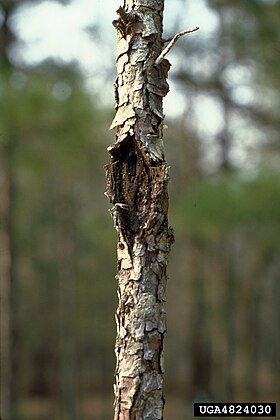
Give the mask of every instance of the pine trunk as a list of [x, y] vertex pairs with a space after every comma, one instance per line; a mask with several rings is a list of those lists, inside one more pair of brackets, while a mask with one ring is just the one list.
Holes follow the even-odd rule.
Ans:
[[163, 121], [162, 98], [168, 93], [167, 75], [170, 65], [164, 58], [158, 66], [154, 62], [163, 50], [162, 25], [164, 0], [124, 0], [124, 6], [118, 9], [119, 19], [113, 22], [117, 32], [117, 77], [115, 86], [116, 112], [111, 128], [116, 128], [116, 142], [108, 149], [111, 156], [111, 163], [106, 166], [107, 186], [107, 195], [113, 205], [111, 211], [118, 234], [117, 256], [118, 260], [118, 295], [119, 301], [116, 313], [117, 335], [115, 350], [117, 360], [116, 369], [115, 398], [115, 420], [154, 420], [163, 418], [163, 379], [164, 339], [166, 331], [166, 316], [164, 307], [166, 288], [166, 271], [168, 254], [173, 241], [173, 233], [168, 224], [168, 168], [165, 162], [162, 137]]

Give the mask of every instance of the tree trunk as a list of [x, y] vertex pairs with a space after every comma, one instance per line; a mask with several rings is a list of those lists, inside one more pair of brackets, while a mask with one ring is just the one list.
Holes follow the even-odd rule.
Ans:
[[116, 142], [108, 148], [111, 158], [111, 163], [105, 167], [107, 180], [107, 195], [113, 205], [111, 211], [118, 234], [117, 256], [118, 260], [118, 290], [119, 304], [116, 312], [117, 332], [115, 351], [117, 360], [116, 369], [115, 400], [115, 420], [150, 419], [162, 419], [164, 402], [163, 393], [163, 364], [164, 338], [166, 330], [165, 300], [167, 257], [174, 238], [172, 230], [168, 225], [168, 168], [165, 162], [162, 137], [163, 123], [162, 99], [169, 90], [166, 80], [170, 64], [165, 58], [156, 66], [155, 61], [163, 50], [162, 25], [164, 0], [124, 0], [124, 6], [118, 9], [119, 19], [113, 22], [117, 30], [117, 77], [115, 86], [116, 112], [111, 128], [116, 128]]
[[0, 376], [1, 413], [4, 419], [10, 420], [11, 402], [11, 372], [12, 368], [11, 363], [11, 255], [9, 229], [10, 205], [10, 188], [9, 181], [2, 159], [0, 161], [0, 180], [0, 194], [1, 198], [0, 203], [0, 310], [1, 314], [0, 319], [1, 357], [1, 374]]
[[78, 376], [75, 333], [76, 334], [75, 322], [77, 314], [76, 310], [77, 278], [76, 265], [77, 257], [75, 216], [76, 216], [73, 204], [67, 194], [67, 184], [63, 183], [63, 178], [58, 171], [56, 178], [61, 180], [54, 185], [54, 191], [55, 231], [55, 235], [57, 262], [57, 270], [59, 290], [58, 298], [59, 310], [59, 368], [61, 419], [74, 420], [79, 419], [78, 390]]
[[[1, 365], [0, 384], [1, 415], [4, 420], [10, 420], [13, 416], [15, 401], [15, 358], [14, 358], [16, 338], [15, 329], [15, 282], [14, 277], [15, 255], [14, 215], [15, 203], [15, 192], [14, 165], [13, 161], [16, 147], [16, 137], [7, 129], [2, 134], [0, 140], [0, 332], [1, 354], [0, 367]], [[13, 36], [8, 23], [13, 11], [14, 5], [8, 3], [1, 6], [2, 20], [0, 28], [0, 54], [1, 76], [4, 88], [3, 95], [3, 104], [5, 101], [5, 90], [8, 88], [12, 71], [12, 66], [9, 59], [8, 50], [12, 42]]]

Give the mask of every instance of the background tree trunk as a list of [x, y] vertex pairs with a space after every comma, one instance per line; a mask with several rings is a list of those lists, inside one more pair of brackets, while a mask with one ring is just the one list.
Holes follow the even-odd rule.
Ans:
[[0, 187], [1, 200], [0, 205], [0, 297], [1, 295], [0, 306], [1, 315], [0, 319], [1, 347], [1, 386], [0, 390], [1, 400], [1, 415], [8, 420], [10, 419], [11, 402], [11, 321], [11, 256], [9, 230], [10, 192], [10, 188], [8, 176], [4, 169], [2, 158], [0, 162], [2, 168], [0, 172], [0, 176], [1, 180]]
[[[76, 330], [75, 326], [77, 313], [76, 312], [77, 276], [76, 263], [77, 259], [76, 254], [75, 219], [75, 209], [67, 194], [67, 186], [61, 181], [54, 186], [56, 195], [58, 198], [55, 203], [56, 233], [57, 274], [59, 283], [58, 303], [59, 311], [59, 356], [60, 378], [60, 396], [62, 419], [75, 420], [79, 419], [78, 390], [77, 378], [78, 374], [76, 347]], [[58, 172], [57, 179], [62, 179]]]
[[[16, 337], [15, 324], [15, 278], [14, 274], [15, 256], [14, 214], [15, 206], [15, 182], [14, 159], [16, 148], [16, 135], [11, 133], [2, 133], [0, 141], [0, 310], [0, 314], [1, 371], [0, 376], [1, 416], [7, 420], [11, 420], [14, 410], [12, 403], [15, 397], [15, 358], [14, 354]], [[1, 10], [3, 21], [0, 28], [0, 63], [2, 70], [3, 83], [4, 89], [4, 98], [8, 96], [7, 91], [12, 70], [12, 66], [8, 54], [8, 50], [13, 40], [13, 36], [8, 22], [13, 10], [14, 5], [8, 3], [3, 5]]]
[[119, 302], [116, 314], [117, 334], [115, 350], [117, 359], [115, 393], [115, 420], [136, 419], [162, 419], [164, 402], [163, 393], [163, 362], [164, 340], [166, 329], [166, 319], [164, 306], [165, 298], [167, 258], [173, 239], [172, 229], [168, 225], [168, 195], [167, 191], [168, 177], [168, 168], [164, 160], [162, 134], [163, 124], [162, 99], [169, 90], [166, 80], [170, 64], [165, 58], [160, 65], [155, 65], [155, 60], [161, 53], [163, 46], [162, 36], [163, 0], [126, 0], [118, 10], [119, 19], [113, 22], [117, 30], [117, 77], [115, 86], [116, 106], [116, 115], [110, 128], [117, 128], [116, 143], [108, 148], [111, 155], [111, 163], [106, 166], [107, 186], [107, 195], [113, 205], [111, 212], [118, 235], [118, 292]]

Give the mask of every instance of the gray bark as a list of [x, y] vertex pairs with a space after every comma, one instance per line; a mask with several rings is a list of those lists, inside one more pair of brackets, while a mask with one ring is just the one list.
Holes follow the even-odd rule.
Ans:
[[118, 8], [119, 19], [113, 22], [117, 30], [117, 77], [115, 85], [116, 113], [111, 128], [116, 128], [116, 142], [108, 148], [111, 158], [111, 163], [105, 167], [107, 180], [107, 195], [113, 205], [111, 211], [118, 234], [117, 256], [118, 260], [118, 295], [119, 301], [116, 313], [117, 333], [115, 351], [116, 355], [115, 412], [115, 420], [154, 420], [163, 418], [163, 378], [164, 340], [166, 329], [165, 299], [167, 258], [173, 241], [173, 233], [168, 224], [168, 197], [167, 186], [169, 177], [164, 155], [162, 134], [164, 117], [162, 107], [162, 99], [169, 90], [166, 80], [170, 64], [165, 58], [156, 66], [155, 61], [163, 50], [162, 25], [164, 0], [125, 0], [123, 7]]

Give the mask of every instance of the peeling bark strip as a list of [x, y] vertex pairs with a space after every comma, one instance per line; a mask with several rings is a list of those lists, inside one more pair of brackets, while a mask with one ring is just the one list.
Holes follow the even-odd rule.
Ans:
[[164, 157], [162, 133], [163, 129], [163, 119], [162, 98], [170, 91], [166, 80], [170, 64], [165, 58], [159, 65], [155, 65], [156, 58], [160, 56], [163, 48], [162, 31], [162, 24], [164, 0], [125, 0], [124, 5], [117, 10], [119, 18], [113, 22], [117, 32], [117, 77], [115, 85], [116, 115], [110, 128], [116, 128], [116, 142], [108, 148], [111, 158], [111, 163], [105, 167], [107, 180], [107, 195], [113, 205], [111, 211], [118, 234], [118, 272], [117, 276], [119, 305], [116, 312], [117, 336], [115, 349], [117, 361], [116, 368], [115, 401], [115, 420], [162, 420], [164, 403], [163, 392], [163, 362], [164, 338], [166, 330], [165, 299], [167, 258], [173, 241], [173, 231], [168, 225], [168, 196], [167, 187], [169, 176]]

